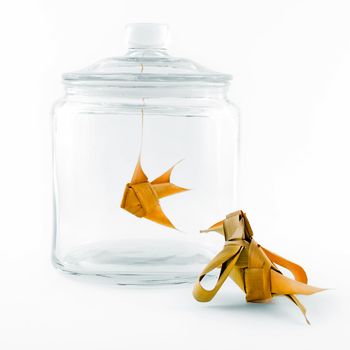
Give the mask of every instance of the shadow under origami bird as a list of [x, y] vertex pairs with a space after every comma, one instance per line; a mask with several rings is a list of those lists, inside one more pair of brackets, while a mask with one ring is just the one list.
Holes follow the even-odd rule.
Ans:
[[178, 162], [164, 173], [151, 182], [149, 182], [147, 177], [142, 168], [140, 158], [139, 156], [130, 184], [129, 182], [126, 186], [121, 204], [121, 208], [138, 217], [147, 219], [162, 225], [175, 229], [175, 227], [164, 213], [159, 203], [159, 199], [182, 192], [187, 191], [188, 189], [180, 187], [170, 182], [170, 178], [173, 168], [180, 162]]
[[[307, 285], [307, 275], [302, 267], [264, 248], [253, 239], [253, 233], [246, 215], [243, 211], [239, 210], [226, 216], [226, 219], [215, 224], [208, 229], [200, 232], [205, 232], [216, 231], [225, 236], [225, 243], [224, 247], [203, 270], [195, 284], [193, 292], [194, 297], [199, 301], [204, 302], [210, 301], [216, 294], [228, 276], [246, 293], [246, 300], [249, 302], [265, 302], [277, 295], [285, 295], [296, 304], [304, 315], [307, 322], [309, 324], [306, 314], [306, 309], [297, 298], [294, 294], [301, 294], [308, 295], [325, 290], [323, 289]], [[202, 287], [201, 282], [205, 276], [216, 268], [221, 268], [220, 273], [215, 286], [212, 290], [207, 290]], [[279, 265], [289, 270], [293, 275], [295, 279], [289, 278], [283, 275], [276, 265]]]

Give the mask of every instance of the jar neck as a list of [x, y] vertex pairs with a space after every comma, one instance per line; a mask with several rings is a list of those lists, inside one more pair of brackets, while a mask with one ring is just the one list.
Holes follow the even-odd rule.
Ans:
[[144, 48], [129, 48], [124, 57], [129, 58], [162, 58], [162, 57], [166, 58], [170, 57], [166, 48], [150, 48], [152, 47], [147, 48], [143, 47]]

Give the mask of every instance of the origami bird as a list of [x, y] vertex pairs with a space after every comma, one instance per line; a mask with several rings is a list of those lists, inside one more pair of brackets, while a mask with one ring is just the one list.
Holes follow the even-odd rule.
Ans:
[[[306, 309], [297, 298], [294, 294], [301, 294], [308, 295], [325, 290], [323, 289], [307, 285], [307, 275], [302, 267], [292, 262], [273, 253], [259, 245], [253, 238], [253, 232], [245, 213], [240, 210], [226, 216], [226, 219], [215, 224], [208, 229], [200, 232], [205, 232], [216, 231], [225, 236], [225, 244], [223, 249], [209, 263], [202, 272], [196, 282], [193, 290], [193, 294], [196, 300], [203, 302], [210, 301], [216, 294], [228, 276], [246, 293], [246, 298], [247, 302], [265, 302], [277, 295], [284, 295], [296, 304], [303, 314], [308, 324], [310, 324], [306, 316]], [[221, 270], [215, 286], [212, 290], [207, 290], [202, 287], [201, 282], [205, 276], [216, 268], [220, 268]], [[279, 265], [289, 270], [293, 274], [294, 280], [283, 275], [276, 265]]]
[[174, 226], [164, 213], [159, 203], [159, 199], [188, 190], [188, 189], [177, 186], [170, 182], [170, 177], [173, 170], [177, 163], [160, 176], [150, 182], [144, 172], [141, 165], [140, 157], [139, 157], [131, 182], [126, 185], [121, 205], [121, 207], [136, 216], [141, 218], [143, 217], [157, 223], [171, 228], [175, 228]]

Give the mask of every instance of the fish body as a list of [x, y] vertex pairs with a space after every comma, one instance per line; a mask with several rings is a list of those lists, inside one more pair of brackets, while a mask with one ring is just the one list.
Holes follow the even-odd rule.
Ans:
[[140, 158], [139, 159], [135, 168], [133, 176], [130, 182], [126, 186], [121, 204], [121, 208], [125, 209], [130, 213], [140, 218], [145, 218], [157, 223], [174, 229], [175, 227], [164, 213], [160, 205], [159, 199], [188, 190], [188, 189], [174, 185], [170, 181], [170, 177], [173, 170], [177, 163], [160, 176], [155, 179], [150, 183], [142, 168]]

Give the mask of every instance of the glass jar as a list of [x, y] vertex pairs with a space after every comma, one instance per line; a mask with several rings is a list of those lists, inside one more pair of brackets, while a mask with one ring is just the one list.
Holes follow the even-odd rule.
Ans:
[[53, 264], [61, 270], [75, 274], [106, 276], [121, 284], [159, 284], [192, 282], [222, 243], [198, 231], [202, 228], [206, 228], [219, 217], [236, 209], [236, 189], [239, 127], [237, 110], [226, 97], [231, 76], [209, 70], [189, 60], [170, 56], [165, 47], [168, 26], [160, 24], [132, 24], [127, 27], [129, 49], [125, 56], [104, 59], [80, 71], [64, 74], [65, 96], [55, 104], [53, 113], [55, 226], [53, 250]]

